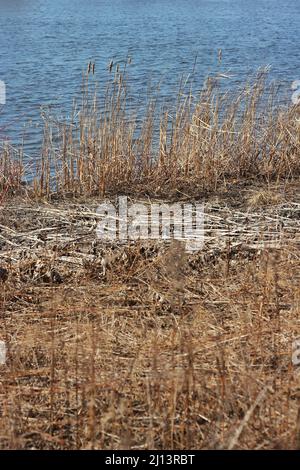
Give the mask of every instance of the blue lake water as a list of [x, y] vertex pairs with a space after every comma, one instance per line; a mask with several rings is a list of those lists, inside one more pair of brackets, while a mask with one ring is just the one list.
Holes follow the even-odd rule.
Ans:
[[[194, 78], [196, 87], [200, 89], [206, 76], [218, 72], [230, 73], [229, 86], [234, 85], [246, 79], [249, 73], [261, 66], [271, 65], [270, 77], [282, 83], [283, 91], [289, 92], [293, 80], [300, 79], [300, 0], [76, 0], [0, 0], [0, 80], [6, 83], [6, 105], [0, 105], [0, 139], [9, 138], [12, 143], [18, 142], [21, 134], [25, 132], [25, 151], [31, 155], [37, 154], [42, 132], [40, 113], [41, 106], [50, 105], [56, 110], [69, 108], [73, 98], [79, 95], [82, 74], [90, 60], [96, 62], [96, 78], [101, 81], [107, 78], [107, 65], [111, 59], [121, 62], [129, 53], [133, 60], [129, 71], [132, 82], [131, 92], [142, 102], [146, 96], [150, 76], [154, 84], [161, 80], [161, 95], [166, 98], [173, 95], [182, 74], [191, 72], [197, 55]], [[222, 49], [222, 62], [218, 60], [218, 49]]]

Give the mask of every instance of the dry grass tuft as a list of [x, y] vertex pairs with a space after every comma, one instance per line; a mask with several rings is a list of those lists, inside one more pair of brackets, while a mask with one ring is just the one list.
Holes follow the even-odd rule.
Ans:
[[23, 167], [22, 160], [22, 156], [21, 152], [16, 152], [9, 144], [5, 144], [0, 150], [0, 206], [6, 197], [10, 195], [15, 194], [22, 189], [22, 180], [24, 172]]
[[277, 193], [273, 191], [266, 189], [260, 189], [262, 190], [257, 190], [253, 192], [252, 193], [249, 197], [248, 200], [248, 206], [250, 209], [254, 209], [263, 207], [271, 205], [277, 205], [283, 202], [284, 200], [282, 194]]

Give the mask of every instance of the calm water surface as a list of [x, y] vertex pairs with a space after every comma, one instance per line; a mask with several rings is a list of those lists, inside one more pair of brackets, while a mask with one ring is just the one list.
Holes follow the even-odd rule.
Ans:
[[[25, 132], [26, 151], [31, 155], [37, 154], [41, 138], [40, 106], [52, 105], [53, 110], [68, 109], [80, 90], [82, 72], [90, 60], [96, 61], [97, 77], [102, 82], [107, 76], [107, 65], [110, 59], [123, 60], [129, 53], [133, 59], [130, 69], [133, 93], [141, 102], [145, 99], [150, 75], [154, 83], [162, 80], [161, 93], [163, 97], [172, 96], [181, 76], [191, 72], [196, 55], [195, 86], [201, 88], [206, 75], [219, 71], [230, 72], [232, 85], [244, 80], [250, 72], [267, 64], [271, 66], [271, 78], [282, 81], [283, 90], [289, 90], [293, 80], [300, 79], [300, 0], [80, 0], [0, 0], [0, 79], [7, 84], [7, 104], [0, 107], [0, 139], [8, 138], [14, 143], [18, 142], [21, 132]], [[222, 63], [218, 62], [218, 49], [223, 50]]]

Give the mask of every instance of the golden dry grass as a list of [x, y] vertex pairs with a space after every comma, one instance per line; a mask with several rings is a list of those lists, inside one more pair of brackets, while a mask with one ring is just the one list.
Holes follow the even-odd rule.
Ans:
[[270, 205], [274, 205], [278, 204], [283, 201], [283, 197], [280, 193], [272, 191], [266, 188], [258, 190], [254, 190], [251, 195], [249, 195], [248, 201], [248, 205], [250, 209], [253, 209]]
[[53, 191], [62, 195], [92, 195], [117, 194], [121, 192], [149, 194], [162, 197], [169, 197], [170, 191], [176, 195], [181, 192], [202, 191], [215, 191], [235, 181], [256, 179], [266, 183], [279, 180], [290, 180], [298, 176], [300, 171], [299, 156], [299, 105], [278, 106], [280, 96], [277, 87], [269, 83], [267, 71], [261, 70], [243, 86], [227, 90], [219, 85], [224, 76], [208, 77], [201, 92], [193, 92], [192, 85], [187, 90], [184, 84], [180, 86], [177, 95], [169, 105], [161, 105], [162, 100], [158, 92], [149, 97], [143, 108], [139, 110], [132, 104], [130, 86], [126, 65], [124, 69], [114, 68], [110, 79], [102, 92], [89, 73], [84, 77], [82, 100], [75, 108], [69, 121], [57, 123], [45, 116], [44, 139], [41, 160], [35, 174], [34, 188], [36, 194], [49, 196]]
[[[292, 360], [292, 343], [300, 332], [299, 185], [299, 106], [279, 110], [273, 105], [276, 95], [267, 93], [264, 73], [235, 93], [220, 94], [212, 79], [198, 96], [179, 90], [176, 108], [159, 113], [159, 134], [154, 99], [150, 102], [141, 127], [127, 108], [126, 70], [121, 71], [112, 68], [113, 77], [107, 88], [103, 107], [88, 98], [90, 76], [85, 77], [84, 92], [78, 128], [65, 124], [55, 131], [46, 120], [42, 154], [32, 186], [22, 186], [22, 159], [6, 149], [0, 151], [0, 266], [9, 273], [0, 282], [0, 337], [8, 346], [7, 363], [0, 366], [0, 449], [231, 449], [299, 448], [300, 375]], [[175, 200], [190, 200], [205, 195], [210, 224], [206, 234], [207, 245], [201, 252], [187, 255], [182, 244], [142, 243], [105, 247], [95, 241], [93, 212], [100, 196], [125, 194], [141, 196], [147, 194]], [[273, 247], [265, 241], [274, 235], [281, 235]]]
[[[207, 204], [207, 211], [215, 221], [219, 214], [224, 228], [233, 219], [233, 234], [225, 240], [221, 228], [218, 242], [208, 235], [208, 246], [199, 253], [186, 254], [181, 243], [140, 242], [123, 246], [94, 244], [92, 211], [96, 201], [72, 204], [10, 201], [1, 210], [2, 244], [1, 259], [8, 272], [8, 279], [0, 285], [1, 338], [8, 344], [8, 362], [1, 366], [0, 397], [0, 448], [63, 449], [214, 449], [224, 448], [253, 449], [296, 448], [299, 444], [298, 418], [300, 399], [299, 372], [292, 362], [292, 344], [300, 330], [299, 210], [300, 202], [293, 185], [287, 192], [288, 203], [277, 209], [288, 230], [279, 246], [245, 243], [251, 232], [239, 236], [234, 220], [242, 211], [251, 221], [253, 216], [247, 208], [247, 189], [242, 204], [239, 192], [228, 200], [223, 196], [216, 213], [216, 201]], [[263, 221], [277, 212], [275, 206], [254, 216]], [[109, 260], [103, 270], [103, 256]]]
[[4, 202], [5, 198], [15, 192], [20, 190], [22, 187], [22, 179], [24, 175], [23, 163], [22, 156], [22, 150], [18, 151], [13, 148], [7, 143], [0, 148], [0, 205]]

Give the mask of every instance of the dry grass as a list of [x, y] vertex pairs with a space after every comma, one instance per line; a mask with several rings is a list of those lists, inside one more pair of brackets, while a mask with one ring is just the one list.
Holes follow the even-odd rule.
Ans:
[[274, 205], [278, 204], [283, 201], [283, 197], [282, 194], [272, 191], [266, 188], [263, 189], [257, 190], [256, 190], [252, 192], [248, 199], [248, 205], [250, 209], [256, 209], [260, 207], [266, 207], [264, 206]]
[[201, 91], [193, 94], [192, 84], [189, 89], [183, 83], [179, 88], [177, 96], [169, 106], [158, 104], [162, 102], [158, 92], [149, 98], [142, 111], [131, 99], [130, 82], [125, 64], [125, 69], [111, 68], [111, 77], [102, 92], [94, 81], [93, 75], [88, 74], [84, 77], [81, 103], [76, 105], [70, 120], [58, 123], [44, 116], [45, 125], [42, 158], [36, 173], [34, 185], [36, 194], [48, 196], [54, 192], [64, 195], [92, 195], [117, 194], [121, 192], [149, 194], [162, 197], [169, 196], [171, 191], [176, 197], [181, 192], [215, 191], [235, 181], [260, 180], [266, 183], [281, 180], [290, 180], [299, 176], [300, 169], [299, 150], [299, 106], [294, 105], [283, 107], [278, 106], [279, 96], [277, 87], [269, 83], [266, 70], [259, 71], [256, 76], [243, 86], [227, 91], [219, 85], [224, 76], [209, 77]]
[[0, 205], [4, 202], [5, 198], [20, 191], [22, 188], [22, 179], [24, 175], [23, 170], [22, 154], [21, 150], [17, 151], [8, 144], [4, 144], [4, 145], [0, 150]]
[[[300, 403], [299, 373], [292, 363], [292, 344], [300, 329], [299, 197], [292, 186], [285, 188], [287, 202], [252, 213], [247, 208], [248, 188], [243, 199], [239, 195], [206, 202], [206, 246], [201, 252], [187, 255], [181, 243], [142, 242], [123, 245], [95, 243], [95, 201], [72, 203], [37, 203], [12, 200], [2, 208], [0, 225], [2, 237], [1, 264], [8, 272], [8, 279], [0, 285], [1, 338], [8, 343], [8, 362], [1, 366], [0, 399], [0, 448], [61, 449], [171, 449], [234, 448], [245, 449], [296, 448], [299, 444], [297, 417]], [[271, 231], [277, 242], [274, 246], [267, 242]]]
[[[276, 96], [265, 84], [265, 75], [261, 72], [255, 81], [234, 93], [221, 93], [215, 80], [208, 80], [206, 88], [197, 96], [180, 88], [175, 108], [158, 110], [154, 98], [150, 101], [141, 126], [130, 110], [125, 69], [121, 72], [110, 65], [112, 76], [101, 103], [90, 90], [90, 72], [85, 79], [78, 123], [57, 126], [45, 119], [44, 146], [32, 186], [22, 187], [22, 161], [6, 149], [0, 151], [0, 269], [0, 337], [8, 346], [7, 363], [0, 366], [0, 449], [231, 449], [299, 448], [300, 375], [292, 361], [292, 343], [300, 332], [299, 185], [299, 107], [294, 106], [284, 110], [275, 108]], [[206, 194], [206, 244], [202, 251], [188, 255], [180, 243], [139, 242], [122, 246], [95, 242], [95, 210], [100, 195], [148, 194], [185, 201]]]

